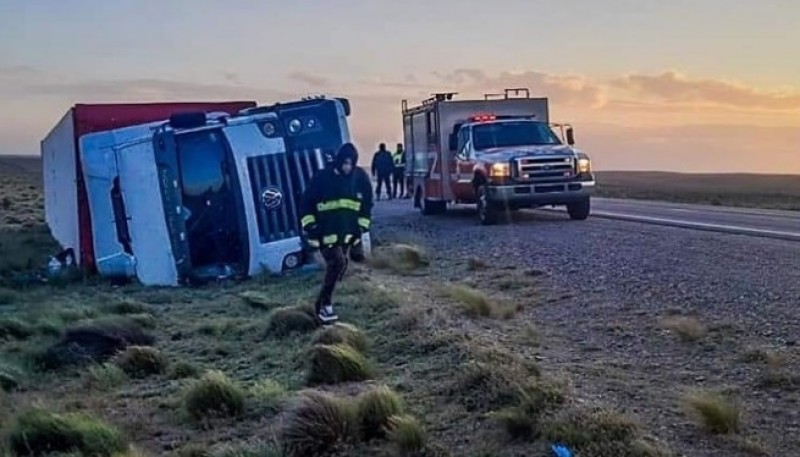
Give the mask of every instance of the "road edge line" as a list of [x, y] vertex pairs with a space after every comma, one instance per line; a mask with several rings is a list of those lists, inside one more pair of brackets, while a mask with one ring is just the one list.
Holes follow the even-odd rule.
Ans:
[[676, 220], [672, 219], [656, 218], [651, 217], [599, 211], [592, 211], [590, 217], [596, 217], [606, 219], [645, 223], [646, 224], [665, 226], [699, 230], [708, 232], [723, 233], [756, 237], [778, 239], [788, 241], [800, 242], [800, 233], [782, 232], [736, 226], [732, 226], [694, 222]]

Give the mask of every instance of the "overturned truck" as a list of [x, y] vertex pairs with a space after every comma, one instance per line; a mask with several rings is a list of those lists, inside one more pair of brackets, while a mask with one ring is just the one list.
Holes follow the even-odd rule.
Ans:
[[347, 121], [351, 109], [347, 99], [318, 97], [260, 107], [254, 102], [75, 105], [42, 142], [46, 221], [53, 235], [64, 249], [73, 252], [79, 268], [111, 278], [135, 279], [145, 285], [176, 286], [229, 277], [246, 277], [264, 273], [276, 274], [312, 263], [313, 257], [303, 243], [298, 209], [300, 199], [313, 174], [327, 166], [325, 158], [350, 139]]

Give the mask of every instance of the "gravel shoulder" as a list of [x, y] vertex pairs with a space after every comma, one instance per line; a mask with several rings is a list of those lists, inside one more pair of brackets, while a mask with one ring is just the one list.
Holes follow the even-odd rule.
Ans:
[[[796, 243], [596, 219], [575, 223], [558, 214], [521, 212], [508, 223], [490, 227], [479, 226], [470, 208], [452, 210], [444, 216], [424, 218], [406, 201], [380, 202], [376, 208], [375, 238], [384, 241], [411, 241], [425, 246], [433, 255], [432, 278], [406, 278], [411, 283], [422, 281], [460, 281], [475, 284], [492, 292], [501, 277], [507, 279], [501, 293], [521, 303], [535, 303], [508, 325], [519, 327], [498, 332], [494, 337], [512, 346], [518, 343], [510, 337], [534, 327], [541, 345], [519, 345], [519, 352], [531, 352], [547, 370], [568, 375], [580, 397], [629, 413], [682, 456], [713, 456], [792, 455], [800, 445], [800, 377], [797, 342], [800, 319], [800, 244]], [[694, 389], [720, 390], [743, 404], [743, 432], [730, 438], [711, 435], [698, 428], [685, 414], [680, 399]], [[664, 327], [665, 320], [675, 316], [689, 317], [701, 323], [704, 331], [696, 340], [686, 341]], [[549, 300], [538, 302], [529, 287], [508, 286], [540, 271], [547, 279]], [[483, 272], [467, 272], [464, 267], [471, 256], [485, 260], [491, 267]], [[780, 363], [768, 364], [752, 360], [753, 352], [777, 353]]]

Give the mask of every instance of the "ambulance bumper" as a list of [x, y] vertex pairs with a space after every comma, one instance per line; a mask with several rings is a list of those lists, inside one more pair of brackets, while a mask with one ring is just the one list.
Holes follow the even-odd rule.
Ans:
[[488, 186], [487, 191], [488, 202], [491, 206], [514, 208], [525, 208], [556, 205], [564, 205], [583, 201], [591, 197], [594, 182], [571, 182], [567, 183], [527, 184], [515, 184]]

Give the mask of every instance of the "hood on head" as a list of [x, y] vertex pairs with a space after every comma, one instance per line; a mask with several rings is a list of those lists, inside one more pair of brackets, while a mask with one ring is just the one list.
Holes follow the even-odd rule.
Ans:
[[343, 163], [349, 158], [354, 168], [357, 166], [358, 160], [358, 153], [354, 145], [350, 143], [346, 143], [340, 147], [335, 156], [334, 161], [334, 165], [335, 169], [341, 171]]

